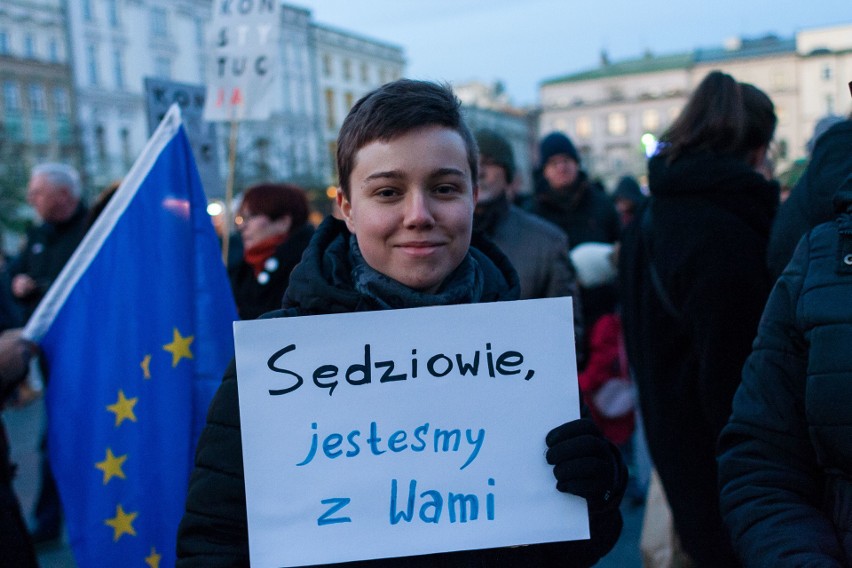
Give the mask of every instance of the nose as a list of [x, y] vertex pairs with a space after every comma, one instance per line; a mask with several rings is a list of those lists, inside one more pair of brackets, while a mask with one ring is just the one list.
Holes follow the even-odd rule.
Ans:
[[427, 189], [408, 192], [405, 207], [404, 222], [406, 227], [411, 228], [427, 228], [433, 226], [435, 221], [432, 209], [432, 203]]

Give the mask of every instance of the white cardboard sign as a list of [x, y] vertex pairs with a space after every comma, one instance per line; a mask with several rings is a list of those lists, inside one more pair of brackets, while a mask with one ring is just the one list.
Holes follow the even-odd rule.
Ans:
[[545, 462], [545, 436], [551, 428], [580, 416], [570, 298], [534, 300], [235, 322], [235, 338], [251, 562], [254, 567], [296, 566], [589, 538], [587, 508], [583, 498], [557, 492], [551, 467]]
[[213, 16], [208, 39], [207, 84], [207, 93], [204, 110], [204, 120], [212, 122], [219, 121], [265, 120], [269, 117], [271, 110], [269, 93], [273, 85], [279, 66], [278, 46], [280, 23], [280, 12], [277, 0], [217, 0], [213, 5]]

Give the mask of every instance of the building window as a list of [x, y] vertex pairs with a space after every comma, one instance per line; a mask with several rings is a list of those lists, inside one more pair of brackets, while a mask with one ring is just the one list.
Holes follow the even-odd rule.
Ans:
[[353, 105], [354, 107], [354, 96], [352, 92], [347, 92], [344, 94], [344, 98], [345, 106], [347, 111], [352, 108]]
[[82, 0], [82, 11], [84, 20], [90, 22], [94, 20], [94, 16], [92, 8], [91, 0]]
[[325, 96], [327, 120], [327, 127], [332, 130], [337, 127], [337, 123], [335, 113], [335, 98], [333, 89], [327, 88], [329, 89], [325, 89]]
[[105, 162], [107, 155], [106, 149], [105, 130], [102, 125], [97, 125], [95, 128], [95, 142], [97, 157], [101, 162]]
[[369, 68], [367, 62], [362, 62], [360, 65], [360, 78], [362, 83], [369, 83]]
[[122, 154], [122, 158], [125, 169], [128, 169], [132, 164], [132, 159], [130, 143], [130, 135], [128, 127], [122, 127], [119, 132], [121, 141]]
[[345, 81], [350, 81], [352, 78], [352, 62], [348, 59], [344, 59], [342, 65], [342, 69], [343, 77]]
[[204, 46], [205, 42], [205, 22], [201, 19], [195, 19], [195, 39], [196, 45], [200, 47]]
[[828, 81], [832, 79], [833, 73], [832, 66], [829, 64], [825, 64], [822, 69], [821, 76], [823, 80]]
[[36, 50], [35, 45], [35, 38], [32, 33], [26, 33], [24, 37], [24, 56], [31, 59], [35, 58], [35, 54]]
[[336, 142], [332, 141], [328, 143], [328, 153], [330, 162], [333, 176], [337, 176], [337, 146]]
[[108, 18], [109, 22], [112, 27], [119, 27], [119, 22], [117, 0], [108, 0], [107, 4], [108, 14]]
[[53, 89], [53, 104], [55, 115], [65, 117], [70, 115], [70, 105], [68, 92], [63, 87], [57, 87]]
[[156, 76], [167, 79], [171, 79], [171, 60], [166, 57], [159, 56], [155, 58], [154, 65], [155, 67], [154, 72]]
[[58, 42], [56, 38], [50, 38], [48, 45], [48, 55], [50, 62], [56, 63], [59, 62], [59, 47]]
[[3, 28], [0, 32], [0, 55], [9, 55], [9, 41], [8, 32]]
[[323, 73], [325, 77], [331, 77], [333, 72], [332, 65], [332, 57], [328, 54], [323, 54], [322, 59]]
[[19, 89], [17, 82], [8, 80], [3, 83], [4, 106], [6, 111], [20, 111], [21, 105]]
[[576, 119], [575, 123], [575, 127], [576, 133], [579, 138], [588, 138], [592, 136], [592, 122], [590, 118], [586, 116], [581, 116]]
[[123, 90], [125, 85], [123, 69], [122, 53], [117, 49], [113, 51], [113, 61], [114, 75], [115, 87], [120, 90]]
[[166, 10], [161, 7], [152, 7], [150, 10], [150, 20], [151, 36], [161, 38], [166, 37], [168, 33], [167, 22], [167, 17]]
[[95, 86], [99, 84], [99, 79], [97, 53], [97, 47], [94, 43], [87, 46], [87, 61], [88, 81], [89, 85]]
[[651, 132], [659, 130], [660, 124], [660, 113], [655, 109], [647, 109], [642, 112], [642, 126], [643, 130]]
[[607, 120], [607, 131], [610, 135], [619, 136], [624, 135], [627, 130], [627, 122], [625, 114], [620, 112], [613, 112], [608, 115]]
[[824, 114], [830, 116], [835, 114], [835, 103], [834, 96], [829, 94], [825, 96], [826, 110]]
[[36, 115], [44, 115], [47, 111], [46, 99], [43, 85], [39, 84], [31, 84], [28, 89], [30, 112]]

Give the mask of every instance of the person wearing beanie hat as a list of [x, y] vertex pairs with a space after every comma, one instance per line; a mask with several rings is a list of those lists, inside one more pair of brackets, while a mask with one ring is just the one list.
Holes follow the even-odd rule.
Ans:
[[619, 181], [612, 195], [613, 201], [621, 221], [622, 227], [626, 227], [634, 218], [636, 212], [641, 204], [645, 201], [646, 197], [643, 193], [636, 179], [631, 176], [623, 176]]
[[[576, 148], [567, 136], [559, 132], [552, 132], [541, 140], [539, 151], [541, 184], [529, 211], [560, 227], [566, 235], [571, 249], [586, 242], [613, 243], [619, 240], [621, 232], [620, 219], [612, 202], [600, 186], [590, 181], [585, 172], [580, 169], [579, 156]], [[586, 329], [591, 329], [598, 314], [591, 311], [584, 303], [583, 321]], [[580, 284], [580, 296], [584, 296], [590, 289]], [[582, 350], [587, 351], [588, 346], [584, 345]]]
[[580, 167], [580, 156], [575, 146], [567, 136], [560, 132], [552, 132], [542, 139], [539, 148], [539, 175], [538, 191], [530, 211], [543, 217], [560, 227], [568, 236], [570, 245], [574, 247], [585, 242], [601, 242], [612, 243], [618, 240], [620, 235], [620, 222], [614, 207], [600, 186], [591, 182], [586, 174]]
[[474, 229], [484, 234], [497, 244], [510, 260], [520, 278], [521, 299], [572, 296], [574, 307], [575, 340], [578, 346], [577, 352], [581, 357], [583, 350], [579, 348], [584, 344], [584, 329], [574, 267], [568, 255], [569, 245], [566, 235], [555, 225], [510, 203], [509, 194], [515, 171], [514, 154], [510, 143], [496, 131], [483, 129], [476, 132], [475, 136], [480, 153], [479, 182], [479, 192], [474, 213]]

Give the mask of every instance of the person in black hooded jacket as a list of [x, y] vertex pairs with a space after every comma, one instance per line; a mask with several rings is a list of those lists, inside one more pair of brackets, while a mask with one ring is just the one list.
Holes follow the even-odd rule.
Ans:
[[715, 454], [716, 441], [729, 416], [734, 395], [772, 282], [765, 265], [766, 247], [777, 200], [777, 186], [755, 171], [765, 156], [776, 122], [772, 101], [759, 90], [719, 72], [712, 72], [700, 83], [683, 111], [663, 138], [664, 149], [649, 161], [650, 198], [625, 236], [621, 253], [623, 317], [628, 358], [634, 368], [649, 449], [670, 505], [675, 526], [682, 545], [698, 566], [737, 566], [719, 511]]
[[804, 173], [790, 193], [788, 198], [780, 207], [771, 232], [768, 251], [768, 264], [773, 277], [777, 278], [790, 260], [797, 243], [806, 232], [817, 225], [832, 219], [834, 213], [832, 200], [837, 189], [852, 170], [852, 118], [837, 123], [816, 138], [810, 160]]
[[[328, 218], [319, 228], [291, 277], [283, 309], [265, 317], [284, 317], [518, 299], [519, 279], [507, 259], [492, 242], [471, 239], [478, 164], [476, 142], [460, 116], [460, 104], [449, 88], [430, 83], [402, 79], [367, 94], [353, 107], [343, 124], [338, 142], [338, 169], [342, 185], [337, 199], [344, 221]], [[621, 531], [621, 518], [618, 506], [626, 483], [626, 470], [616, 448], [606, 441], [590, 419], [584, 417], [557, 427], [546, 436], [547, 462], [553, 465], [558, 490], [586, 497], [589, 507], [591, 540], [353, 562], [345, 566], [590, 566], [611, 549]], [[236, 372], [232, 364], [215, 396], [197, 449], [196, 466], [191, 477], [185, 513], [178, 532], [178, 567], [247, 566], [249, 559]], [[281, 546], [299, 546], [282, 533]]]

